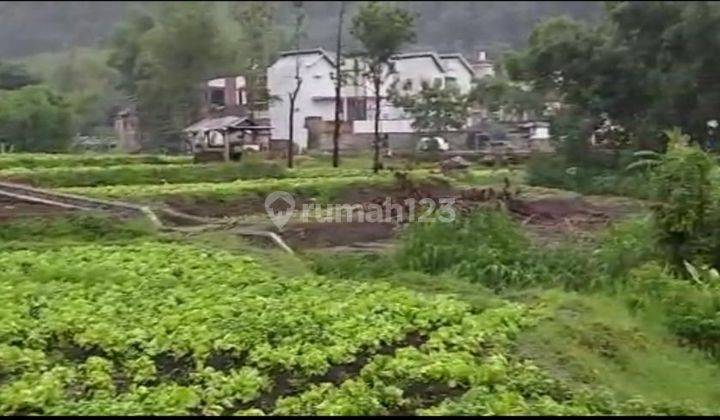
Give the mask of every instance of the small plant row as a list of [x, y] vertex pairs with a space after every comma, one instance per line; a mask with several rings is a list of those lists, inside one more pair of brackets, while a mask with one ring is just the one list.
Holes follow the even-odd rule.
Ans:
[[189, 163], [193, 159], [189, 156], [138, 155], [106, 154], [51, 154], [29, 153], [9, 153], [7, 154], [0, 154], [0, 169], [19, 168], [38, 168], [71, 167], [90, 166], [94, 167], [101, 166], [112, 166], [128, 164], [174, 164]]
[[371, 170], [315, 168], [287, 170], [277, 163], [262, 161], [250, 161], [241, 163], [175, 164], [169, 165], [147, 164], [132, 164], [113, 166], [81, 167], [26, 168], [22, 167], [0, 170], [0, 180], [8, 180], [48, 188], [116, 186], [127, 185], [156, 185], [213, 182], [220, 183], [251, 179], [270, 178], [358, 177], [371, 174]]
[[199, 198], [211, 198], [220, 199], [246, 195], [261, 195], [276, 191], [296, 192], [311, 195], [317, 195], [340, 188], [358, 185], [377, 186], [393, 184], [394, 179], [389, 173], [371, 176], [326, 177], [247, 180], [223, 183], [203, 182], [180, 184], [156, 185], [124, 185], [101, 187], [81, 187], [61, 188], [60, 191], [83, 195], [116, 199], [141, 199], [164, 198], [175, 196], [189, 196]]

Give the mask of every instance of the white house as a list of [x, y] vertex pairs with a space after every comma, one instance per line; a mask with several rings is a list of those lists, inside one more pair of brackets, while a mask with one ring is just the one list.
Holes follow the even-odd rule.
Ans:
[[267, 70], [267, 82], [271, 100], [268, 108], [272, 129], [272, 139], [289, 140], [289, 112], [290, 94], [296, 89], [296, 68], [302, 81], [296, 99], [293, 125], [294, 129], [293, 140], [298, 146], [301, 151], [307, 147], [308, 133], [304, 123], [308, 117], [319, 117], [324, 120], [330, 120], [334, 118], [334, 82], [333, 78], [334, 66], [334, 59], [328, 53], [321, 49], [293, 51], [283, 53]]
[[446, 85], [449, 83], [455, 83], [461, 92], [466, 94], [472, 89], [472, 82], [476, 75], [470, 63], [466, 60], [462, 54], [442, 54], [440, 57], [446, 70], [447, 75], [445, 79]]
[[[418, 52], [414, 53], [400, 54], [392, 57], [392, 74], [386, 82], [385, 89], [390, 89], [393, 85], [400, 90], [411, 94], [420, 92], [424, 83], [441, 88], [453, 84], [458, 87], [461, 93], [466, 94], [471, 90], [474, 71], [468, 62], [459, 54], [447, 54], [439, 55], [433, 52]], [[403, 110], [395, 107], [387, 101], [383, 101], [381, 108], [381, 114], [380, 129], [386, 133], [410, 133], [414, 132], [412, 125], [413, 121]], [[355, 133], [370, 133], [374, 131], [374, 102], [370, 100], [367, 121], [353, 121], [353, 129]]]
[[[331, 122], [334, 118], [335, 80], [334, 56], [320, 48], [311, 50], [284, 52], [268, 69], [268, 88], [272, 99], [269, 108], [273, 140], [285, 140], [289, 139], [289, 95], [296, 87], [295, 75], [297, 68], [302, 82], [296, 101], [294, 120], [294, 141], [302, 151], [308, 146], [308, 130], [305, 123], [313, 118]], [[452, 83], [456, 84], [462, 93], [469, 93], [474, 73], [472, 66], [459, 54], [446, 54], [441, 56], [433, 52], [420, 52], [394, 55], [383, 88], [386, 93], [393, 86], [410, 93], [420, 92], [423, 82], [442, 87]], [[358, 134], [372, 133], [374, 129], [374, 90], [370, 81], [364, 76], [365, 70], [361, 59], [344, 59], [342, 73], [351, 80], [341, 89], [342, 103], [341, 114], [343, 121], [352, 122], [353, 133]], [[384, 133], [413, 133], [412, 120], [403, 112], [384, 99], [381, 103], [380, 128]]]

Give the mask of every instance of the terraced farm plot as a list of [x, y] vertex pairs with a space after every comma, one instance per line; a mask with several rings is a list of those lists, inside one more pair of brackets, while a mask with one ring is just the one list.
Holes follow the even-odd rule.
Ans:
[[223, 183], [239, 180], [257, 179], [337, 177], [351, 177], [371, 175], [373, 171], [366, 169], [344, 169], [329, 171], [325, 168], [312, 168], [287, 170], [279, 163], [268, 161], [252, 161], [239, 163], [220, 163], [198, 164], [182, 163], [170, 164], [144, 163], [107, 166], [82, 166], [78, 167], [64, 166], [45, 168], [34, 168], [18, 167], [0, 170], [0, 179], [47, 188], [93, 187], [129, 185], [157, 185], [205, 182]]
[[[574, 403], [572, 392], [554, 395], [540, 371], [525, 362], [509, 359], [503, 354], [512, 336], [538, 316], [528, 308], [512, 303], [477, 314], [465, 304], [447, 297], [422, 295], [383, 283], [367, 284], [347, 283], [320, 277], [276, 278], [251, 258], [183, 245], [151, 242], [120, 246], [79, 246], [41, 251], [16, 251], [0, 253], [0, 289], [7, 302], [0, 310], [4, 321], [0, 326], [0, 412], [4, 414], [277, 414], [405, 414], [417, 412], [462, 413], [469, 401], [485, 400], [487, 407], [473, 406], [473, 413], [529, 413], [541, 405], [545, 411], [584, 413], [591, 409]], [[487, 395], [496, 395], [503, 404], [487, 400]]]
[[0, 169], [17, 168], [42, 168], [100, 166], [110, 166], [132, 164], [139, 164], [143, 163], [160, 165], [169, 164], [189, 163], [193, 159], [188, 156], [131, 155], [111, 154], [87, 154], [83, 155], [61, 154], [19, 153], [9, 153], [7, 154], [0, 154]]
[[135, 200], [145, 200], [156, 198], [187, 196], [197, 197], [228, 198], [241, 195], [264, 194], [274, 191], [300, 191], [317, 192], [343, 186], [366, 184], [387, 184], [392, 182], [392, 178], [388, 173], [371, 177], [366, 176], [326, 177], [287, 179], [242, 180], [224, 183], [218, 183], [202, 182], [166, 185], [159, 184], [151, 185], [125, 185], [102, 187], [78, 187], [60, 188], [58, 191], [104, 198], [121, 198]]

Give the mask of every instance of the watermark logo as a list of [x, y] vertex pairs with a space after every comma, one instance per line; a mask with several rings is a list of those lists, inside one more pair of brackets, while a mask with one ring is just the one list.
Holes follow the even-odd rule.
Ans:
[[268, 215], [273, 223], [278, 229], [282, 229], [289, 221], [292, 217], [295, 207], [295, 201], [293, 196], [289, 193], [282, 191], [273, 192], [266, 197], [265, 202], [265, 208]]
[[[455, 218], [455, 198], [408, 198], [400, 200], [389, 197], [385, 197], [363, 204], [327, 204], [305, 203], [297, 216], [304, 223], [310, 222], [321, 223], [342, 223], [357, 222], [366, 223], [421, 222], [433, 220], [441, 222], [452, 222]], [[271, 193], [266, 197], [265, 206], [268, 215], [275, 226], [281, 229], [290, 221], [295, 213], [295, 198], [289, 193], [281, 191]]]

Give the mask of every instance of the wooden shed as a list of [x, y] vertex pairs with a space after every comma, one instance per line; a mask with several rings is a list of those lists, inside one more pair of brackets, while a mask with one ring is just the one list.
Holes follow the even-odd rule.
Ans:
[[269, 138], [271, 127], [258, 125], [247, 117], [227, 116], [218, 118], [206, 118], [184, 129], [187, 136], [188, 149], [195, 157], [195, 161], [221, 161], [240, 160], [243, 150], [250, 149], [261, 150], [265, 148], [263, 139]]

